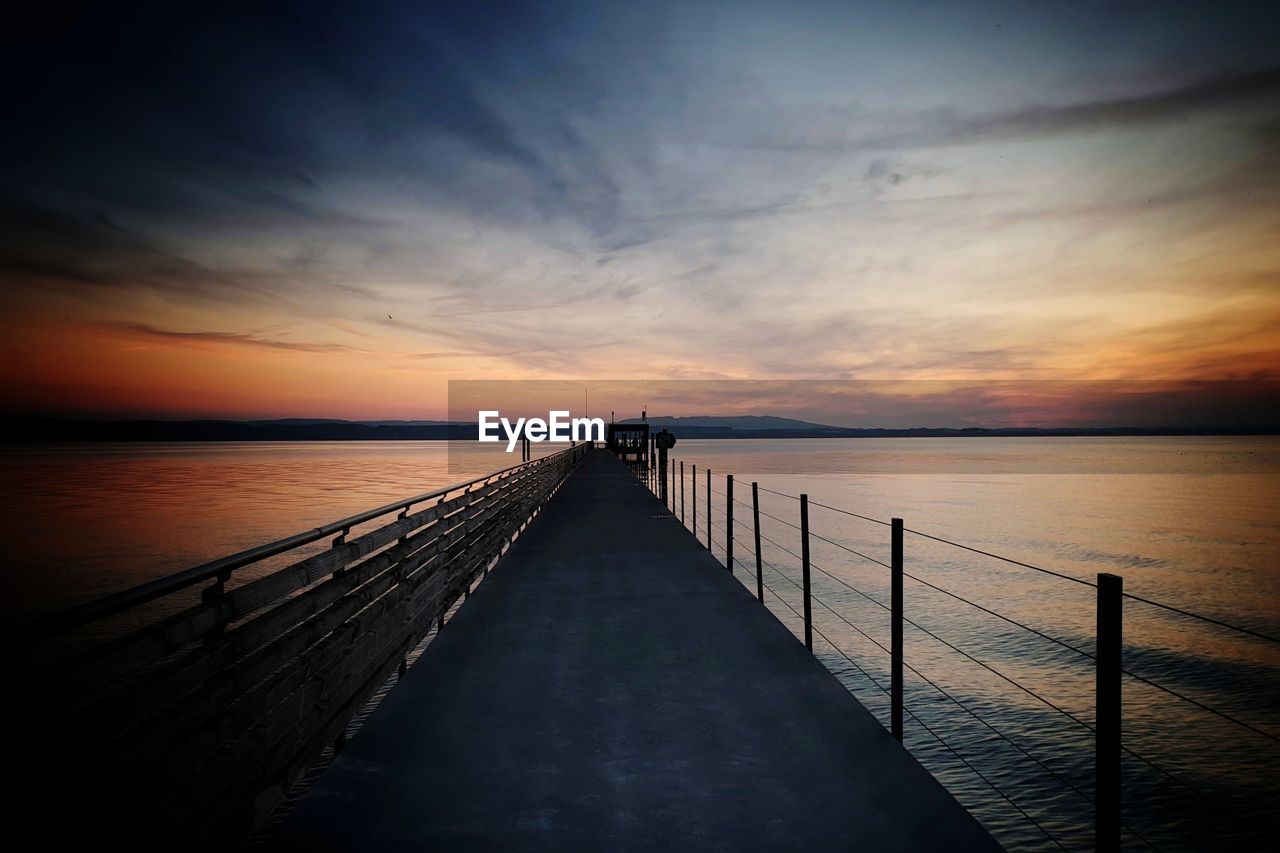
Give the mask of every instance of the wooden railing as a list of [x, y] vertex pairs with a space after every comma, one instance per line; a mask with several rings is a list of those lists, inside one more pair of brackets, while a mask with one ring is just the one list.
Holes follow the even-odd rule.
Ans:
[[[589, 448], [583, 445], [473, 480], [391, 504], [152, 582], [27, 626], [9, 643], [11, 687], [16, 681], [24, 701], [10, 730], [23, 732], [33, 750], [25, 758], [26, 789], [39, 806], [69, 786], [87, 793], [74, 808], [74, 821], [90, 821], [97, 838], [129, 838], [135, 842], [181, 841], [183, 846], [220, 847], [244, 837], [271, 812], [329, 744], [340, 743], [350, 719], [404, 663], [407, 655], [490, 567], [549, 498]], [[263, 560], [299, 556], [284, 567], [265, 570]], [[87, 634], [89, 642], [62, 642], [62, 654], [47, 654], [69, 636]], [[106, 622], [119, 628], [113, 637], [94, 632]], [[164, 608], [168, 598], [188, 601]]]

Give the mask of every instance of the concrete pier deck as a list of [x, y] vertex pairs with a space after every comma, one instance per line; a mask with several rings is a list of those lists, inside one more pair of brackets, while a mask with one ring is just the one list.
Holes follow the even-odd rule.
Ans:
[[581, 465], [284, 822], [274, 839], [280, 849], [315, 851], [446, 850], [866, 850], [870, 851], [999, 850], [995, 842], [828, 671], [606, 451], [594, 451]]

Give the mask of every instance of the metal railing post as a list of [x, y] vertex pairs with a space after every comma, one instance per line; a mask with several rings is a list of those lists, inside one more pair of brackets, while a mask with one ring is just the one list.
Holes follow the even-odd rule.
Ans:
[[733, 475], [727, 475], [726, 480], [726, 567], [732, 575], [734, 571], [733, 562], [733, 484], [734, 480]]
[[1120, 849], [1121, 813], [1121, 743], [1122, 697], [1121, 687], [1123, 578], [1114, 574], [1098, 573], [1097, 581], [1095, 788], [1095, 848], [1099, 851], [1115, 851]]
[[759, 601], [763, 604], [763, 594], [764, 590], [763, 581], [762, 566], [760, 520], [758, 489], [758, 483], [753, 480], [752, 485], [753, 519], [754, 525], [754, 541], [756, 568], [757, 595]]
[[808, 509], [808, 494], [801, 493], [800, 498], [802, 553], [803, 608], [804, 630], [804, 640], [806, 648], [812, 652], [813, 647], [812, 630], [810, 551]]
[[894, 517], [891, 521], [891, 733], [899, 741], [903, 741], [903, 624], [904, 605], [903, 598], [903, 519]]
[[706, 474], [706, 515], [707, 545], [709, 552], [712, 552], [712, 470], [707, 467]]
[[692, 464], [692, 468], [691, 489], [692, 493], [691, 497], [692, 509], [692, 524], [691, 528], [696, 540], [697, 534], [697, 471], [696, 464]]
[[680, 519], [683, 526], [686, 520], [685, 509], [685, 493], [684, 470], [684, 460], [680, 460], [679, 465], [680, 505]]

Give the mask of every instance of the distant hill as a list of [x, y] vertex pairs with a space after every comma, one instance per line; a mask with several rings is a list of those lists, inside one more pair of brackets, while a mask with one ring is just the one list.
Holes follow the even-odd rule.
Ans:
[[476, 440], [476, 425], [434, 421], [380, 421], [358, 422], [333, 419], [288, 419], [247, 421], [213, 420], [178, 421], [150, 420], [94, 421], [52, 418], [18, 418], [6, 423], [7, 440], [22, 442], [118, 442], [139, 441], [162, 442], [246, 441], [447, 440]]
[[[665, 427], [673, 432], [683, 428], [714, 429], [742, 431], [779, 430], [792, 430], [809, 432], [822, 431], [841, 432], [843, 428], [783, 417], [767, 416], [688, 416], [686, 417], [650, 417], [647, 422], [660, 428]], [[622, 423], [639, 423], [642, 419], [632, 418]]]
[[[8, 443], [86, 442], [347, 441], [409, 440], [426, 441], [450, 440], [475, 441], [478, 429], [474, 423], [405, 420], [349, 421], [334, 419], [288, 419], [247, 421], [197, 420], [186, 421], [142, 420], [102, 421], [23, 417], [4, 421], [4, 436]], [[959, 429], [931, 428], [884, 429], [845, 428], [771, 416], [695, 416], [649, 418], [650, 426], [669, 429], [682, 439], [852, 438], [1119, 436], [1152, 435], [1274, 435], [1280, 432], [1276, 427], [1240, 428], [1120, 428], [1086, 429], [969, 428]]]
[[[284, 419], [256, 420], [244, 422], [255, 425], [309, 425], [342, 424], [356, 424], [368, 426], [436, 426], [447, 425], [452, 422], [437, 420], [388, 420], [354, 421], [330, 418], [324, 419], [291, 418]], [[227, 423], [238, 423], [235, 421], [219, 421]]]
[[[709, 439], [832, 438], [1009, 437], [1133, 436], [1142, 435], [1271, 435], [1280, 432], [1276, 427], [1234, 428], [1207, 427], [1197, 428], [1130, 427], [1096, 428], [867, 428], [841, 427], [773, 416], [701, 416], [675, 417], [657, 416], [646, 419], [651, 427], [658, 429], [665, 427], [680, 437]], [[632, 418], [623, 423], [639, 423], [642, 419]]]

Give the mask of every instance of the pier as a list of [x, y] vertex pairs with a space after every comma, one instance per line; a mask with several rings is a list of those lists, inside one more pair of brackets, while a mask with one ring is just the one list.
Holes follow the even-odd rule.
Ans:
[[591, 452], [534, 522], [287, 818], [276, 839], [284, 849], [519, 849], [556, 850], [751, 849], [998, 850], [988, 835], [810, 653], [608, 452]]

